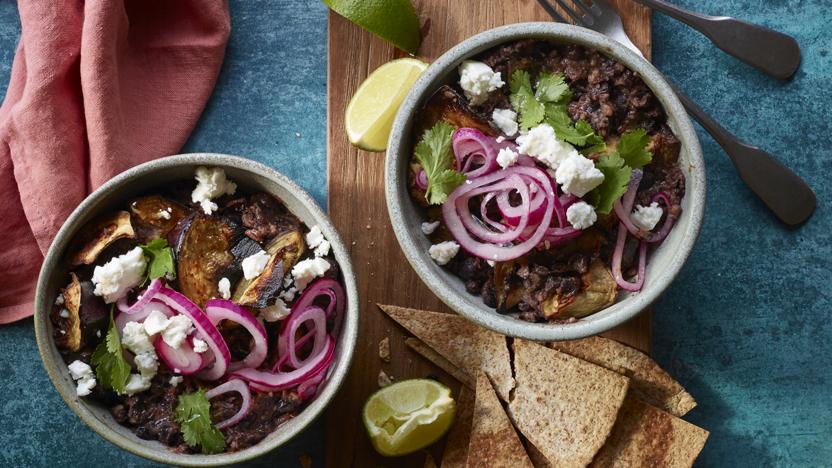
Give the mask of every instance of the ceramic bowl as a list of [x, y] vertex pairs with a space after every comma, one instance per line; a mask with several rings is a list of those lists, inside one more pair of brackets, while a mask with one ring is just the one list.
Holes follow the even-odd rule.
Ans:
[[[387, 205], [393, 228], [406, 258], [427, 286], [446, 304], [461, 315], [482, 326], [505, 335], [543, 341], [576, 339], [601, 333], [622, 324], [647, 308], [670, 284], [679, 272], [690, 253], [700, 230], [705, 203], [705, 170], [699, 142], [686, 112], [662, 75], [647, 61], [613, 40], [588, 29], [557, 23], [521, 23], [488, 30], [467, 39], [445, 53], [426, 69], [403, 101], [393, 125], [388, 145], [385, 170]], [[421, 210], [412, 200], [408, 191], [408, 166], [413, 150], [413, 127], [415, 119], [427, 100], [440, 86], [458, 78], [457, 68], [462, 61], [503, 43], [525, 38], [532, 38], [579, 44], [599, 51], [617, 60], [638, 73], [657, 96], [667, 113], [669, 124], [681, 142], [680, 164], [686, 178], [686, 194], [682, 202], [683, 212], [669, 236], [649, 258], [644, 288], [637, 294], [620, 294], [618, 302], [603, 310], [570, 324], [530, 323], [500, 314], [483, 304], [481, 298], [467, 293], [461, 280], [436, 264], [427, 253], [431, 243], [419, 228], [425, 218]]]
[[[70, 216], [59, 231], [46, 256], [37, 284], [34, 322], [38, 346], [45, 367], [51, 380], [66, 403], [87, 425], [104, 438], [127, 451], [161, 463], [190, 466], [212, 466], [233, 464], [260, 456], [284, 444], [307, 427], [328, 405], [346, 376], [356, 344], [358, 319], [358, 303], [355, 279], [348, 253], [334, 227], [310, 195], [283, 175], [263, 165], [241, 157], [217, 154], [187, 154], [167, 157], [139, 165], [113, 178], [87, 197]], [[210, 455], [174, 453], [170, 448], [158, 442], [141, 439], [128, 429], [115, 421], [107, 408], [77, 396], [74, 383], [52, 339], [52, 326], [48, 316], [57, 291], [66, 280], [65, 250], [79, 229], [97, 215], [120, 206], [129, 199], [153, 187], [178, 179], [191, 179], [198, 166], [221, 167], [228, 177], [244, 189], [265, 191], [279, 198], [293, 214], [308, 226], [318, 225], [331, 243], [335, 257], [341, 269], [348, 302], [339, 340], [327, 381], [317, 397], [296, 417], [288, 421], [258, 444], [239, 452]]]

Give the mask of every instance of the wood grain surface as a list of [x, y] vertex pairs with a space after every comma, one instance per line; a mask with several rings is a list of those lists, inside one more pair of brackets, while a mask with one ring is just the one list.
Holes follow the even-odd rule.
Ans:
[[[428, 290], [406, 261], [394, 236], [387, 213], [383, 185], [384, 154], [361, 151], [351, 146], [346, 137], [343, 120], [344, 110], [353, 93], [370, 72], [385, 63], [405, 54], [330, 11], [328, 37], [328, 204], [331, 217], [349, 249], [357, 277], [361, 311], [358, 342], [350, 374], [327, 412], [326, 447], [327, 467], [423, 466], [428, 455], [439, 461], [444, 440], [429, 449], [398, 459], [383, 458], [372, 449], [361, 421], [361, 408], [367, 397], [378, 389], [378, 377], [381, 369], [395, 380], [433, 376], [457, 389], [458, 385], [452, 378], [429, 363], [405, 345], [406, 334], [374, 305], [378, 303], [449, 312], [448, 308]], [[454, 45], [473, 34], [501, 25], [529, 21], [550, 21], [548, 16], [535, 0], [413, 0], [422, 24], [423, 40], [417, 57], [430, 62]], [[632, 40], [649, 58], [651, 49], [651, 23], [649, 10], [629, 0], [612, 0], [624, 18], [625, 27]], [[645, 313], [606, 335], [647, 351], [650, 347], [650, 313]], [[392, 360], [388, 364], [379, 358], [378, 343], [389, 336]]]

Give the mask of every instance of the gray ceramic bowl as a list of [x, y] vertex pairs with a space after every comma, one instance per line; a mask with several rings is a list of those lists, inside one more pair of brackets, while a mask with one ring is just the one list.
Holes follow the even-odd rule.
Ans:
[[[664, 78], [650, 63], [613, 40], [588, 29], [557, 23], [522, 23], [492, 29], [469, 38], [439, 57], [419, 78], [403, 102], [393, 125], [388, 145], [385, 171], [387, 204], [393, 228], [406, 258], [429, 288], [452, 309], [475, 323], [503, 334], [527, 339], [549, 341], [575, 339], [602, 333], [634, 317], [650, 305], [670, 284], [681, 269], [695, 242], [702, 222], [705, 202], [705, 170], [699, 142], [687, 114]], [[409, 196], [407, 185], [408, 165], [413, 149], [412, 128], [416, 116], [427, 100], [440, 86], [458, 78], [457, 67], [464, 60], [505, 42], [525, 38], [534, 38], [580, 44], [599, 51], [619, 61], [639, 73], [661, 102], [668, 115], [669, 124], [682, 143], [681, 166], [686, 178], [687, 190], [682, 203], [683, 213], [669, 236], [649, 259], [644, 289], [636, 294], [620, 294], [618, 302], [606, 309], [570, 324], [546, 324], [530, 323], [499, 314], [492, 308], [485, 306], [479, 297], [468, 294], [460, 280], [434, 263], [427, 253], [431, 242], [419, 230], [425, 216]]]
[[[59, 231], [46, 256], [37, 284], [34, 321], [38, 347], [48, 374], [59, 393], [73, 411], [92, 429], [107, 440], [130, 452], [161, 463], [191, 466], [209, 466], [233, 464], [260, 456], [282, 445], [302, 431], [319, 415], [330, 402], [345, 378], [353, 355], [357, 337], [358, 315], [358, 303], [355, 279], [349, 256], [338, 234], [327, 217], [307, 193], [283, 175], [261, 164], [240, 157], [216, 154], [187, 154], [167, 157], [137, 166], [113, 178], [85, 199], [71, 215]], [[296, 417], [287, 422], [255, 446], [238, 452], [213, 455], [196, 455], [175, 453], [159, 442], [143, 440], [115, 421], [105, 407], [91, 403], [75, 394], [75, 386], [52, 338], [52, 327], [48, 315], [58, 289], [64, 285], [67, 270], [63, 260], [66, 248], [80, 227], [97, 215], [120, 205], [133, 196], [175, 179], [191, 179], [197, 166], [222, 167], [229, 178], [246, 190], [261, 190], [275, 195], [308, 226], [318, 225], [331, 243], [333, 251], [342, 271], [348, 302], [334, 360], [324, 387], [316, 398]]]

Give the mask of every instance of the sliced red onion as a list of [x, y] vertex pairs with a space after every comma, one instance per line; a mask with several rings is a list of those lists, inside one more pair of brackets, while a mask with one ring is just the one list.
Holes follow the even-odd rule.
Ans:
[[151, 280], [148, 286], [144, 291], [139, 293], [139, 299], [132, 305], [128, 305], [126, 296], [119, 299], [116, 303], [116, 305], [120, 312], [130, 315], [138, 313], [142, 311], [146, 305], [150, 303], [163, 285], [163, 283], [159, 278]]
[[652, 198], [651, 202], [655, 202], [662, 201], [665, 205], [665, 212], [666, 216], [665, 221], [659, 231], [648, 234], [650, 235], [644, 240], [649, 243], [655, 243], [663, 241], [667, 236], [674, 225], [675, 219], [671, 212], [671, 206], [669, 198], [664, 192], [658, 192]]
[[[316, 306], [310, 306], [296, 314], [293, 314], [285, 321], [280, 333], [279, 340], [283, 342], [283, 347], [285, 350], [286, 362], [295, 369], [300, 368], [310, 359], [315, 357], [325, 345], [326, 329], [326, 318], [324, 310]], [[301, 360], [297, 355], [297, 350], [301, 348], [314, 332], [314, 336], [313, 347], [307, 358]], [[300, 326], [307, 321], [311, 321], [314, 325], [307, 334], [301, 340], [304, 342], [296, 341], [297, 332]]]
[[[452, 139], [453, 150], [456, 160], [456, 169], [466, 174], [469, 179], [479, 177], [490, 173], [494, 171], [499, 167], [496, 160], [499, 149], [494, 138], [488, 136], [478, 130], [471, 128], [460, 128], [454, 132]], [[476, 169], [472, 169], [475, 163], [481, 164]]]
[[194, 351], [193, 346], [193, 338], [189, 337], [187, 340], [181, 343], [178, 349], [173, 348], [160, 338], [156, 339], [154, 345], [158, 356], [169, 368], [183, 375], [192, 375], [200, 371], [204, 366], [205, 362], [202, 355]]
[[510, 192], [505, 191], [497, 195], [497, 204], [500, 211], [507, 223], [515, 226], [519, 224], [519, 220], [524, 214], [528, 213], [528, 223], [533, 224], [538, 223], [542, 218], [546, 208], [546, 195], [537, 185], [532, 182], [529, 186], [531, 194], [531, 187], [536, 187], [537, 189], [532, 195], [528, 206], [522, 205], [511, 205], [509, 197]]
[[206, 398], [211, 399], [217, 396], [230, 392], [236, 392], [240, 394], [242, 398], [241, 406], [237, 413], [225, 420], [215, 424], [217, 429], [223, 429], [234, 425], [243, 420], [250, 411], [251, 405], [251, 394], [249, 388], [243, 380], [237, 379], [232, 379], [206, 392]]
[[[449, 197], [442, 207], [443, 218], [446, 226], [460, 246], [471, 254], [487, 260], [500, 261], [505, 261], [517, 258], [532, 250], [544, 237], [554, 215], [555, 192], [548, 174], [537, 168], [515, 165], [498, 172], [474, 179], [458, 187]], [[467, 230], [460, 211], [467, 209], [467, 203], [471, 197], [470, 193], [480, 188], [499, 183], [514, 175], [524, 176], [534, 181], [540, 188], [546, 197], [547, 207], [540, 223], [529, 238], [518, 244], [498, 245], [488, 242], [482, 242], [474, 238]]]
[[174, 312], [167, 306], [157, 300], [155, 300], [145, 306], [142, 310], [131, 315], [124, 312], [121, 312], [115, 317], [114, 322], [120, 334], [125, 326], [128, 322], [143, 322], [154, 310], [158, 310], [168, 317], [174, 316]]
[[500, 232], [505, 232], [507, 229], [507, 227], [497, 221], [491, 219], [488, 214], [488, 205], [491, 200], [495, 198], [495, 193], [487, 193], [483, 198], [480, 205], [480, 216], [483, 221], [490, 226]]
[[314, 375], [310, 375], [308, 379], [299, 385], [297, 389], [298, 396], [303, 400], [307, 400], [313, 398], [316, 394], [320, 384], [324, 380], [325, 376], [326, 367], [321, 367]]
[[[470, 233], [481, 240], [497, 244], [503, 244], [515, 241], [528, 224], [530, 197], [528, 187], [520, 176], [510, 176], [505, 179], [494, 184], [470, 190], [457, 202], [457, 210], [463, 225]], [[492, 231], [485, 226], [471, 214], [468, 202], [471, 198], [484, 194], [493, 193], [504, 193], [516, 190], [520, 195], [525, 211], [520, 217], [515, 227], [498, 232]]]
[[626, 223], [632, 224], [630, 220], [629, 215], [632, 211], [637, 190], [643, 174], [640, 169], [635, 169], [632, 174], [627, 191], [621, 200], [617, 200], [614, 205], [616, 213], [621, 221], [619, 224], [619, 229], [612, 260], [612, 272], [615, 280], [620, 288], [630, 291], [638, 291], [643, 287], [646, 269], [646, 243], [641, 240], [639, 250], [639, 260], [638, 277], [635, 283], [630, 282], [624, 279], [621, 269], [624, 248], [629, 229]]
[[206, 341], [215, 358], [213, 365], [200, 373], [197, 377], [207, 380], [216, 380], [223, 376], [228, 368], [231, 358], [229, 349], [222, 336], [215, 326], [204, 312], [184, 295], [164, 286], [157, 295], [157, 299], [163, 302], [176, 312], [189, 317], [192, 321], [201, 338]]
[[273, 372], [261, 371], [253, 369], [241, 369], [236, 371], [231, 374], [231, 378], [241, 378], [251, 383], [253, 388], [263, 391], [277, 391], [292, 388], [301, 384], [324, 369], [328, 368], [333, 359], [335, 346], [335, 340], [331, 337], [327, 336], [325, 345], [321, 352], [306, 361], [302, 367], [289, 372]]
[[229, 370], [233, 371], [241, 367], [255, 368], [259, 367], [267, 357], [268, 351], [268, 347], [266, 331], [262, 324], [247, 310], [229, 300], [223, 299], [211, 299], [206, 303], [205, 312], [213, 325], [218, 325], [221, 320], [229, 320], [243, 326], [252, 336], [254, 340], [254, 344], [248, 356], [241, 361], [237, 361], [229, 363]]
[[420, 169], [415, 179], [416, 184], [419, 189], [426, 191], [428, 187], [428, 181], [426, 173], [423, 169]]

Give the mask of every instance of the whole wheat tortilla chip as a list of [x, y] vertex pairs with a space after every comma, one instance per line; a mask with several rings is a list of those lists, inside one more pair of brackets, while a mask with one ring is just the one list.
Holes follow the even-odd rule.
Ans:
[[475, 384], [469, 375], [465, 373], [423, 342], [415, 338], [405, 338], [405, 344], [416, 352], [424, 357], [441, 369], [453, 377], [461, 383], [472, 390], [475, 390]]
[[514, 387], [507, 344], [504, 336], [478, 326], [457, 315], [420, 310], [387, 305], [378, 305], [381, 309], [400, 324], [462, 371], [473, 377], [481, 370], [491, 379], [497, 393], [504, 401], [508, 401], [510, 391]]
[[622, 468], [652, 466], [672, 468], [683, 467], [691, 467], [702, 449], [709, 435], [707, 431], [646, 403], [640, 401], [630, 393], [625, 400], [612, 431], [606, 443], [595, 457], [591, 467], [617, 467]]
[[455, 419], [448, 434], [441, 462], [441, 468], [463, 468], [466, 466], [472, 423], [474, 407], [474, 391], [466, 388], [462, 387], [456, 400], [456, 412]]
[[482, 371], [478, 376], [472, 427], [466, 467], [511, 468], [534, 468], [521, 442], [501, 404], [488, 377]]
[[630, 390], [641, 400], [677, 416], [682, 416], [696, 406], [695, 400], [683, 387], [647, 355], [631, 347], [610, 339], [599, 337], [592, 337], [579, 340], [549, 343], [550, 347], [625, 375], [630, 378]]
[[623, 402], [628, 389], [628, 378], [601, 367], [538, 344], [514, 339], [514, 362], [516, 385], [509, 407], [509, 414], [516, 428], [536, 447], [542, 452], [551, 464], [560, 467], [586, 467], [604, 443], [616, 420], [617, 413]]

